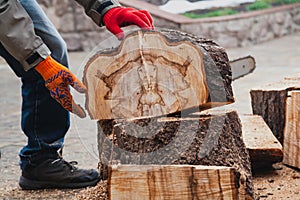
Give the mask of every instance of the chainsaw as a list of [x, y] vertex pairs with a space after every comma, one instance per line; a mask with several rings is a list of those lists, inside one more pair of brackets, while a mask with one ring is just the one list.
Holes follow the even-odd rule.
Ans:
[[232, 79], [233, 81], [240, 78], [245, 76], [251, 73], [255, 70], [256, 66], [256, 64], [255, 60], [252, 56], [248, 55], [250, 56], [243, 57], [233, 60], [229, 62], [231, 67], [232, 73]]

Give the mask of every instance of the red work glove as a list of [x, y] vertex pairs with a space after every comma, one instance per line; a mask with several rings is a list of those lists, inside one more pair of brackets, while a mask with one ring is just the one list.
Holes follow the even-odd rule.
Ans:
[[67, 110], [77, 115], [82, 118], [86, 116], [85, 112], [81, 106], [75, 103], [70, 92], [69, 85], [75, 88], [78, 92], [83, 93], [87, 90], [85, 86], [80, 82], [70, 70], [57, 62], [49, 56], [45, 60], [39, 63], [34, 69], [42, 76], [45, 81], [45, 85], [49, 90], [52, 97], [58, 102]]
[[108, 30], [117, 36], [118, 39], [123, 39], [124, 37], [124, 32], [120, 28], [126, 26], [131, 25], [136, 25], [143, 29], [147, 29], [150, 30], [154, 29], [153, 22], [153, 20], [150, 14], [145, 10], [137, 10], [133, 8], [117, 7], [109, 10], [103, 17], [103, 22]]

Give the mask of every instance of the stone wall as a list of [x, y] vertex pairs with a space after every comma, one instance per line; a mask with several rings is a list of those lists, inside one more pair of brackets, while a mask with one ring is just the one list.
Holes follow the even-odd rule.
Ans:
[[264, 10], [238, 14], [234, 15], [219, 17], [196, 19], [191, 19], [184, 16], [164, 12], [160, 10], [155, 6], [151, 5], [147, 5], [147, 3], [136, 0], [119, 0], [125, 5], [130, 6], [134, 5], [140, 9], [147, 7], [147, 10], [154, 16], [156, 27], [160, 27], [178, 29], [188, 33], [191, 33], [199, 37], [204, 37], [212, 39], [222, 46], [227, 48], [230, 47], [240, 47], [247, 46], [263, 42], [300, 31], [300, 3], [282, 6]]
[[[183, 16], [167, 13], [162, 11], [156, 6], [140, 0], [120, 0], [121, 4], [128, 6], [135, 7], [139, 9], [146, 9], [151, 13], [154, 18], [156, 28], [169, 28], [181, 30], [185, 32], [194, 34], [201, 37], [211, 38], [224, 47], [234, 47], [247, 46], [259, 43], [299, 31], [300, 31], [300, 4], [289, 5], [256, 12], [247, 13], [229, 16], [203, 19], [190, 19]], [[67, 43], [69, 50], [73, 51], [90, 50], [106, 39], [113, 36], [104, 27], [100, 28], [95, 25], [93, 21], [88, 18], [84, 13], [83, 9], [74, 1], [66, 0], [37, 0]]]
[[280, 8], [273, 10], [275, 12], [267, 11], [262, 11], [253, 13], [250, 15], [242, 16], [242, 15], [234, 17], [224, 18], [218, 21], [208, 21], [196, 22], [185, 24], [181, 24], [180, 29], [183, 31], [195, 34], [201, 36], [214, 39], [217, 42], [222, 46], [227, 47], [237, 47], [248, 46], [266, 41], [296, 32], [300, 31], [300, 3], [299, 5], [294, 7], [290, 6], [286, 7], [286, 9], [280, 9]]

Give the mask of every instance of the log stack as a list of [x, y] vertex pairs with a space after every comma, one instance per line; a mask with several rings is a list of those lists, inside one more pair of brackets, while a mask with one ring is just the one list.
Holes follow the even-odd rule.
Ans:
[[212, 115], [208, 114], [193, 118], [189, 117], [176, 117], [135, 119], [131, 120], [99, 120], [98, 125], [99, 129], [98, 136], [99, 151], [101, 166], [101, 171], [104, 178], [108, 177], [108, 163], [119, 164], [124, 164], [147, 165], [153, 164], [158, 165], [180, 165], [185, 164], [194, 165], [221, 166], [234, 167], [240, 173], [239, 186], [239, 190], [240, 198], [245, 199], [245, 197], [253, 197], [253, 189], [251, 171], [251, 166], [248, 152], [243, 141], [241, 124], [238, 115], [235, 111], [225, 111]]
[[280, 81], [261, 86], [261, 87], [254, 88], [250, 90], [252, 109], [254, 114], [262, 116], [265, 121], [268, 125], [278, 140], [283, 144], [283, 139], [284, 131], [286, 120], [285, 121], [286, 113], [286, 101], [289, 95], [289, 91], [298, 90], [300, 87], [300, 81], [296, 78], [290, 77]]
[[[100, 170], [103, 178], [113, 179], [110, 164], [134, 165], [134, 168], [143, 169], [142, 166], [162, 165], [171, 167], [175, 165], [188, 165], [224, 167], [235, 168], [234, 178], [236, 185], [232, 188], [232, 192], [237, 191], [236, 199], [254, 199], [250, 160], [249, 155], [242, 138], [242, 129], [238, 114], [234, 111], [221, 110], [216, 113], [208, 113], [195, 116], [189, 114], [194, 112], [233, 103], [234, 99], [231, 84], [232, 80], [230, 66], [225, 49], [210, 40], [172, 30], [161, 30], [159, 31], [137, 31], [127, 36], [117, 48], [102, 50], [96, 53], [86, 65], [84, 73], [84, 82], [88, 89], [86, 107], [92, 119], [96, 119], [98, 124], [98, 137], [100, 164]], [[217, 179], [213, 184], [221, 184]], [[115, 186], [110, 184], [110, 188]]]
[[294, 75], [296, 76], [287, 77], [282, 80], [278, 82], [273, 83], [257, 88], [251, 90], [251, 97], [253, 113], [257, 114], [262, 116], [268, 125], [271, 129], [273, 133], [283, 145], [283, 163], [295, 167], [300, 168], [299, 156], [300, 148], [300, 141], [299, 132], [297, 128], [299, 123], [299, 111], [298, 107], [299, 99], [300, 79], [300, 75]]

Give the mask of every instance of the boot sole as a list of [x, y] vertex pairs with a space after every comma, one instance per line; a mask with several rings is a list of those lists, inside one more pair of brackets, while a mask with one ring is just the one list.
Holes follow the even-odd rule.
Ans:
[[19, 182], [21, 189], [26, 190], [48, 189], [71, 189], [82, 188], [90, 186], [94, 186], [100, 181], [100, 177], [94, 180], [89, 182], [71, 183], [52, 182], [45, 181], [41, 181], [31, 180], [21, 176]]

